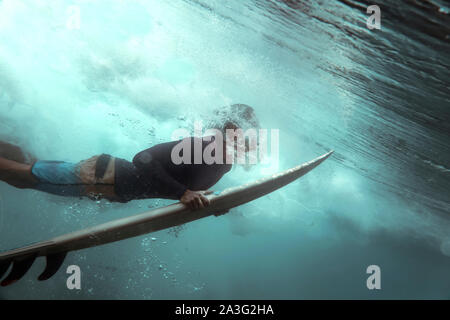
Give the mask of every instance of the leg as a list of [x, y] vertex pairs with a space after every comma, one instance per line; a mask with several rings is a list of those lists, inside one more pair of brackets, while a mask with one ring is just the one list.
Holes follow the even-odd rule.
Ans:
[[26, 188], [33, 188], [38, 182], [36, 178], [32, 175], [31, 170], [32, 165], [21, 163], [16, 161], [10, 160], [0, 157], [0, 180], [1, 180], [17, 188], [25, 189]]
[[18, 188], [31, 188], [37, 183], [37, 179], [31, 174], [31, 166], [37, 159], [29, 153], [24, 151], [19, 147], [0, 140], [0, 180]]
[[114, 191], [115, 163], [114, 158], [104, 154], [95, 156], [80, 162], [80, 177], [85, 185], [83, 195], [93, 200], [97, 200], [104, 198], [110, 201], [117, 201], [117, 197]]
[[3, 141], [0, 141], [0, 157], [1, 157], [17, 162], [24, 164], [31, 164], [35, 162], [37, 159], [28, 152], [24, 151], [19, 147], [8, 143]]
[[38, 182], [34, 189], [53, 194], [63, 196], [73, 196], [78, 197], [83, 196], [87, 196], [92, 199], [99, 200], [100, 198], [115, 199], [114, 188], [114, 159], [106, 155], [96, 156], [78, 163], [73, 163], [61, 161], [38, 161], [29, 169], [32, 169], [32, 176], [36, 178]]

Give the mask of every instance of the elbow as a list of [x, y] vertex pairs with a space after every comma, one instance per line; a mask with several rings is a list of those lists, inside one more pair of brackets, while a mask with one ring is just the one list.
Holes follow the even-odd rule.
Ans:
[[145, 167], [150, 165], [152, 162], [153, 158], [150, 152], [146, 151], [142, 151], [135, 156], [132, 161], [135, 166], [139, 168]]

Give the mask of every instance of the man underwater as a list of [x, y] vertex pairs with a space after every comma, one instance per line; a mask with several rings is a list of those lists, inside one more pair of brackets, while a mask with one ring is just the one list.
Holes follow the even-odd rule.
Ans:
[[[73, 163], [58, 161], [42, 161], [36, 159], [28, 153], [13, 145], [0, 141], [0, 180], [20, 189], [33, 189], [63, 196], [86, 196], [92, 199], [99, 199], [104, 198], [113, 202], [126, 202], [137, 199], [160, 198], [178, 200], [192, 209], [202, 208], [209, 205], [209, 200], [204, 196], [209, 188], [215, 184], [231, 169], [232, 165], [226, 162], [227, 148], [226, 143], [222, 143], [224, 162], [207, 164], [203, 161], [199, 164], [194, 164], [194, 146], [196, 142], [202, 146], [202, 156], [204, 149], [214, 147], [217, 138], [213, 136], [210, 140], [194, 137], [186, 138], [182, 140], [158, 144], [135, 155], [132, 162], [105, 154], [95, 156], [77, 163]], [[226, 130], [235, 130], [243, 127], [241, 123], [249, 124], [254, 128], [259, 127], [253, 108], [243, 104], [237, 104], [227, 107], [226, 111], [216, 111], [216, 115], [222, 115], [222, 124], [214, 126], [225, 135]], [[172, 160], [172, 149], [186, 139], [191, 145], [191, 161], [187, 163], [175, 164]], [[244, 151], [249, 152], [249, 144]]]

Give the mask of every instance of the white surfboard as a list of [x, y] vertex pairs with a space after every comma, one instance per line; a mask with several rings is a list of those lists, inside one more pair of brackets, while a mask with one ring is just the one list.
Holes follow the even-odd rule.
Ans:
[[47, 280], [57, 272], [63, 262], [67, 252], [96, 246], [121, 240], [180, 225], [231, 209], [261, 197], [278, 189], [294, 181], [316, 167], [331, 155], [333, 150], [320, 157], [277, 174], [240, 186], [227, 189], [221, 192], [205, 196], [210, 200], [210, 205], [204, 209], [191, 210], [180, 202], [132, 216], [120, 219], [57, 237], [50, 240], [41, 242], [20, 248], [0, 253], [0, 280], [13, 263], [11, 271], [1, 283], [2, 287], [9, 285], [20, 279], [29, 269], [37, 257], [46, 256], [47, 264], [43, 273], [39, 276], [38, 280]]

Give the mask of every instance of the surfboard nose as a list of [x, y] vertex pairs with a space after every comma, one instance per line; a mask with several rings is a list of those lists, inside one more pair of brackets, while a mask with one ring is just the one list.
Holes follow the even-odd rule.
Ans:
[[329, 157], [335, 152], [334, 150], [330, 150], [329, 152], [321, 156], [320, 158], [323, 158], [323, 160], [327, 159]]

